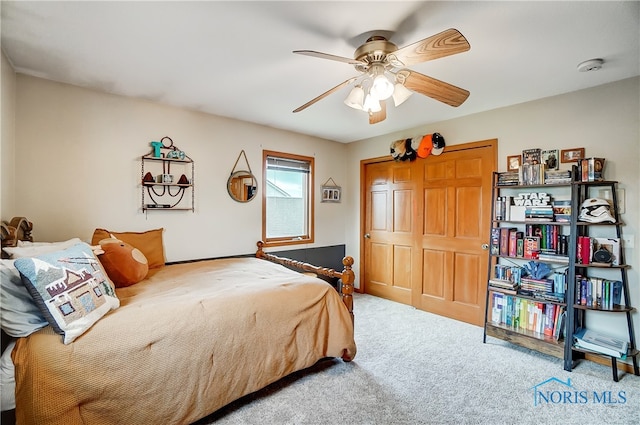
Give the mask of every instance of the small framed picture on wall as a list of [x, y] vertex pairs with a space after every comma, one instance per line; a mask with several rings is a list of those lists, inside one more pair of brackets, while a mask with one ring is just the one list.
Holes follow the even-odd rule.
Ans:
[[541, 155], [541, 160], [547, 170], [559, 170], [559, 152], [556, 148], [551, 150], [542, 150]]
[[507, 170], [510, 171], [518, 171], [521, 164], [521, 155], [513, 155], [507, 157]]
[[585, 148], [575, 148], [571, 149], [561, 150], [561, 162], [563, 163], [576, 162], [581, 159], [585, 158]]

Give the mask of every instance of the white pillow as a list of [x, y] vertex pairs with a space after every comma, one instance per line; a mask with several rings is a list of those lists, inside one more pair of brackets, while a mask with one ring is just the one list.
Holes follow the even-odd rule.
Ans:
[[15, 341], [11, 341], [0, 357], [0, 410], [4, 411], [7, 410], [15, 409], [16, 406], [15, 401], [15, 369], [11, 357], [11, 353], [15, 345]]
[[20, 274], [14, 265], [14, 260], [0, 260], [0, 327], [9, 335], [15, 337], [25, 337], [38, 330], [48, 325], [48, 323], [25, 286], [23, 285]]
[[44, 242], [28, 243], [23, 246], [19, 243], [17, 247], [6, 247], [2, 249], [13, 259], [29, 257], [33, 257], [65, 249], [82, 242], [79, 238], [73, 238], [66, 241], [58, 242], [50, 242], [52, 243]]

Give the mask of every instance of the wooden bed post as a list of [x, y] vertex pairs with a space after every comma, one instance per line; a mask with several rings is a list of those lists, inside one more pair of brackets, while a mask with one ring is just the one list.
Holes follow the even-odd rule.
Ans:
[[354, 321], [353, 306], [353, 298], [355, 275], [352, 269], [355, 260], [350, 256], [344, 257], [342, 261], [344, 268], [342, 272], [338, 272], [332, 269], [321, 267], [299, 261], [281, 257], [263, 251], [264, 241], [258, 241], [257, 244], [258, 249], [255, 257], [264, 259], [287, 266], [294, 267], [306, 271], [310, 271], [320, 275], [340, 279], [342, 284], [339, 290], [342, 300], [348, 311], [353, 322]]
[[354, 288], [355, 274], [352, 269], [352, 266], [355, 260], [350, 256], [345, 256], [342, 261], [344, 268], [341, 274], [342, 286], [341, 291], [343, 303], [344, 303], [351, 316], [352, 323], [354, 322], [353, 305], [353, 296]]

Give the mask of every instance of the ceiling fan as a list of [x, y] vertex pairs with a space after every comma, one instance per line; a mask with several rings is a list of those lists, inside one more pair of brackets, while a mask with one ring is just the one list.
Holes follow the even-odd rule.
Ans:
[[400, 106], [414, 91], [455, 107], [461, 105], [468, 97], [470, 93], [466, 90], [409, 69], [406, 67], [419, 63], [468, 51], [471, 45], [457, 29], [449, 29], [417, 42], [400, 48], [385, 37], [377, 35], [369, 37], [366, 42], [355, 50], [353, 59], [309, 50], [297, 50], [292, 53], [305, 55], [352, 64], [361, 74], [341, 83], [294, 110], [294, 114], [301, 111], [345, 86], [356, 83], [344, 102], [349, 106], [367, 112], [369, 116], [369, 123], [373, 124], [383, 121], [386, 117], [386, 100], [392, 96], [395, 106]]

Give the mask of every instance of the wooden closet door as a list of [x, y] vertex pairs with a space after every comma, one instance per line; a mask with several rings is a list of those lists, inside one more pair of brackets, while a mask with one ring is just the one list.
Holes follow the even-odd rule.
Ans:
[[363, 258], [364, 288], [366, 293], [411, 305], [412, 282], [415, 275], [413, 258], [416, 226], [413, 213], [416, 207], [416, 197], [417, 182], [421, 181], [421, 177], [415, 174], [421, 170], [414, 163], [406, 162], [385, 161], [376, 163], [366, 164], [363, 179], [365, 188], [363, 205], [365, 206], [362, 244], [363, 248]]
[[391, 161], [363, 164], [364, 197], [361, 281], [364, 292], [407, 304], [426, 311], [482, 326], [484, 310], [488, 252], [482, 247], [489, 242], [489, 218], [491, 207], [491, 175], [496, 166], [497, 139], [448, 147], [441, 156], [431, 156], [411, 162], [397, 162]]
[[419, 250], [422, 256], [416, 260], [421, 262], [422, 278], [413, 288], [414, 306], [430, 312], [478, 325], [483, 323], [488, 252], [485, 244], [489, 243], [489, 232], [492, 174], [495, 164], [497, 140], [450, 147], [442, 155], [428, 158], [423, 163], [423, 179], [419, 201], [422, 206], [423, 216], [420, 230]]

